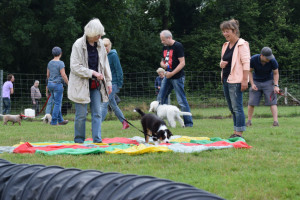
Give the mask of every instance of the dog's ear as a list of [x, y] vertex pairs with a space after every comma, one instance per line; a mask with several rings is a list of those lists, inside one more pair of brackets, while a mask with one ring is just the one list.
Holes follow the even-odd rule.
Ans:
[[171, 131], [169, 129], [165, 130], [167, 131], [168, 138], [169, 138], [173, 135]]

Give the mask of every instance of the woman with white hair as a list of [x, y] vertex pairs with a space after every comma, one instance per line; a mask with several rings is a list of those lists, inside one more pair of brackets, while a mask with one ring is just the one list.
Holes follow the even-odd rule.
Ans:
[[104, 28], [99, 19], [94, 18], [84, 27], [84, 34], [81, 38], [77, 39], [73, 45], [70, 60], [70, 73], [68, 91], [68, 98], [75, 102], [75, 122], [74, 129], [75, 127], [74, 142], [77, 143], [83, 143], [85, 139], [85, 133], [86, 127], [85, 125], [87, 113], [87, 104], [90, 103], [90, 107], [92, 120], [92, 137], [94, 143], [102, 143], [101, 132], [101, 124], [102, 120], [101, 113], [101, 102], [108, 102], [108, 96], [112, 90], [112, 84], [111, 82], [112, 78], [108, 60], [106, 52], [101, 36], [105, 35]]

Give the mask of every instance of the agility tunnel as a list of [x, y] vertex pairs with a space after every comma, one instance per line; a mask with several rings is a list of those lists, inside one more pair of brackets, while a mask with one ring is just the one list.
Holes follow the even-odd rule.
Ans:
[[32, 165], [26, 164], [14, 164], [0, 158], [0, 194], [1, 200], [90, 200], [205, 200], [217, 200], [224, 199], [208, 192], [199, 189], [187, 184], [179, 183], [169, 180], [156, 178], [151, 176], [142, 176], [131, 174], [126, 175], [113, 172], [105, 173], [95, 170], [82, 170], [74, 168], [70, 168], [66, 169], [59, 166]]

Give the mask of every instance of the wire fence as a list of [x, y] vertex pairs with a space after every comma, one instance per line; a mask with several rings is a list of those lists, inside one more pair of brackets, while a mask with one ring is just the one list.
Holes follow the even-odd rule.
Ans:
[[[220, 71], [201, 71], [203, 72], [185, 71], [185, 90], [187, 98], [191, 108], [216, 107], [222, 107], [227, 106], [224, 96], [220, 76]], [[118, 95], [121, 99], [120, 108], [125, 109], [130, 105], [137, 105], [144, 104], [149, 105], [152, 101], [156, 99], [154, 83], [157, 76], [156, 72], [138, 72], [134, 73], [124, 73], [124, 84]], [[2, 109], [2, 86], [5, 81], [8, 74], [12, 73], [15, 77], [14, 88], [14, 93], [11, 97], [11, 113], [23, 113], [25, 108], [32, 108], [32, 103], [30, 89], [33, 85], [35, 80], [39, 80], [39, 86], [42, 96], [40, 105], [40, 109], [42, 108], [47, 99], [46, 96], [46, 74], [30, 74], [7, 72], [0, 70], [0, 85], [1, 95], [0, 112]], [[279, 84], [282, 89], [287, 88], [288, 93], [292, 95], [295, 99], [300, 99], [300, 70], [289, 70], [287, 71], [283, 70], [279, 72], [280, 76]], [[287, 97], [287, 104], [285, 104], [284, 98], [279, 99], [278, 104], [281, 105], [300, 105], [291, 98]], [[178, 105], [174, 91], [171, 93], [171, 104]], [[63, 103], [70, 102], [70, 101], [67, 97], [67, 88], [65, 87]], [[244, 104], [246, 107], [248, 100], [248, 89], [244, 94]], [[74, 106], [67, 112], [75, 113]]]

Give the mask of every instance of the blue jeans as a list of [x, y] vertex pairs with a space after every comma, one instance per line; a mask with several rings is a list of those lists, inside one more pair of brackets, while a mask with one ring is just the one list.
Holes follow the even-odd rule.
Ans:
[[105, 102], [101, 103], [101, 109], [102, 121], [104, 121], [106, 117], [108, 110], [108, 104], [109, 104], [115, 114], [122, 124], [125, 118], [122, 112], [118, 106], [115, 99], [115, 96], [120, 90], [116, 84], [113, 84], [112, 87], [112, 92], [109, 96], [109, 102]]
[[51, 114], [51, 112], [54, 102], [53, 96], [52, 94], [48, 100], [46, 108], [46, 114]]
[[5, 97], [4, 99], [3, 97], [3, 114], [2, 112], [3, 116], [5, 114], [10, 114], [11, 105], [11, 101], [10, 98]]
[[[184, 84], [185, 78], [183, 75], [183, 77], [176, 79], [171, 79], [165, 78], [162, 80], [161, 87], [159, 93], [156, 100], [160, 102], [160, 104], [167, 104], [168, 102], [168, 97], [171, 92], [172, 92], [173, 88], [176, 94], [177, 101], [180, 107], [181, 107], [181, 111], [188, 112], [190, 112], [190, 108], [184, 91]], [[183, 116], [184, 120], [184, 123], [186, 127], [192, 127], [193, 125], [193, 121], [191, 116]]]
[[52, 97], [53, 95], [54, 103], [54, 107], [52, 113], [52, 118], [51, 125], [55, 125], [64, 121], [64, 120], [61, 113], [61, 108], [63, 95], [64, 87], [63, 89], [63, 84], [59, 83], [55, 83], [49, 82], [47, 86], [51, 94]]
[[241, 90], [241, 85], [240, 83], [236, 83], [232, 84], [228, 83], [227, 80], [223, 80], [223, 88], [225, 97], [227, 101], [228, 107], [231, 112], [233, 116], [234, 127], [234, 131], [241, 132], [245, 131], [246, 130], [245, 121], [245, 117], [243, 107], [243, 93]]
[[[93, 142], [96, 143], [100, 143], [102, 142], [101, 133], [101, 125], [102, 121], [101, 112], [101, 95], [99, 91], [100, 90], [94, 89], [90, 91], [90, 98], [91, 100], [90, 105], [92, 121], [92, 134]], [[74, 127], [75, 131], [74, 140], [75, 143], [84, 143], [85, 137], [86, 126], [87, 108], [87, 104], [85, 104], [75, 103], [75, 123]]]

